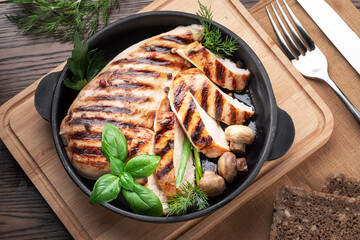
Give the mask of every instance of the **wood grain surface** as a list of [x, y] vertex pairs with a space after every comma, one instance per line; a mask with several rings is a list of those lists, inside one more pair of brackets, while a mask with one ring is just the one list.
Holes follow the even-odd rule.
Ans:
[[[22, 170], [1, 141], [0, 142], [0, 239], [71, 239], [71, 236]], [[68, 58], [72, 47], [68, 44], [62, 44], [51, 38], [27, 36], [18, 33], [18, 29], [6, 19], [5, 14], [9, 14], [19, 10], [18, 6], [0, 0], [0, 106], [12, 97]], [[345, 109], [330, 90], [325, 88], [323, 84], [313, 81], [312, 85], [323, 98], [334, 104], [329, 106], [334, 113], [335, 123], [345, 122], [344, 116], [348, 116]], [[121, 10], [112, 13], [111, 21], [137, 12], [153, 1], [121, 0]], [[324, 156], [334, 158], [329, 152], [332, 148], [340, 146], [333, 145], [334, 141], [330, 141], [327, 145], [307, 159], [307, 163], [319, 158], [323, 159], [317, 165], [321, 170], [321, 164], [327, 164]], [[301, 178], [301, 174], [311, 173], [317, 170], [306, 164], [301, 171], [294, 170], [281, 179], [278, 184], [283, 183], [292, 183], [294, 179]], [[337, 125], [335, 136], [344, 136], [343, 132], [349, 132], [347, 128], [356, 126], [349, 120], [349, 124]], [[334, 157], [340, 159], [341, 155], [348, 157], [357, 157], [345, 152], [347, 141], [344, 142], [339, 154]], [[212, 231], [202, 237], [207, 238], [221, 237], [221, 230], [217, 233]], [[242, 4], [249, 9], [258, 1], [241, 0]], [[234, 222], [222, 222], [223, 231], [233, 227]], [[359, 139], [359, 128], [355, 128], [353, 133], [347, 135]], [[262, 207], [270, 205], [261, 201], [260, 196], [255, 199]], [[360, 10], [360, 0], [352, 0], [355, 6]], [[243, 227], [257, 226], [255, 222], [250, 222]], [[248, 202], [249, 208], [257, 208], [253, 203]], [[272, 211], [272, 208], [264, 208], [268, 211]], [[277, 184], [268, 191], [275, 189]], [[308, 178], [304, 178], [307, 185]]]

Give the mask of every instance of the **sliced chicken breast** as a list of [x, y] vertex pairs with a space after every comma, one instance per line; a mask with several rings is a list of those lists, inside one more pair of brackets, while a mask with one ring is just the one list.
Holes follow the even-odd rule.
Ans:
[[170, 109], [167, 100], [167, 90], [175, 77], [180, 71], [188, 68], [188, 62], [178, 55], [171, 53], [171, 48], [179, 48], [198, 40], [202, 27], [197, 24], [185, 27], [178, 27], [173, 30], [142, 41], [128, 48], [118, 55], [88, 84], [82, 89], [68, 110], [68, 114], [61, 123], [60, 132], [70, 160], [79, 172], [86, 178], [95, 179], [110, 171], [108, 162], [101, 151], [101, 132], [105, 123], [110, 123], [117, 126], [125, 135], [130, 145], [134, 146], [128, 153], [139, 151], [134, 144], [143, 141], [133, 138], [145, 130], [153, 130], [155, 115], [158, 109]]
[[[175, 195], [177, 191], [176, 186], [176, 178], [178, 171], [182, 152], [184, 137], [183, 131], [176, 118], [175, 114], [172, 112], [168, 112], [158, 111], [157, 114], [155, 124], [155, 155], [162, 157], [156, 170], [156, 174], [159, 184], [164, 192], [166, 197], [168, 198]], [[195, 176], [195, 169], [192, 155], [190, 155], [187, 164], [184, 176], [181, 185], [187, 181], [194, 184]]]
[[177, 53], [185, 59], [189, 61], [198, 68], [212, 81], [221, 87], [231, 90], [243, 90], [245, 87], [250, 77], [250, 72], [246, 69], [241, 69], [236, 67], [236, 64], [227, 59], [224, 59], [215, 55], [205, 48], [200, 43], [196, 41], [184, 47], [177, 49]]
[[253, 108], [244, 104], [233, 98], [225, 93], [207, 78], [205, 74], [200, 70], [196, 68], [193, 68], [188, 70], [180, 72], [180, 75], [188, 86], [191, 93], [202, 108], [205, 112], [215, 119], [222, 122], [226, 123], [227, 125], [242, 124], [251, 116], [254, 114]]
[[168, 98], [169, 96], [170, 105], [172, 110], [176, 115], [184, 130], [192, 144], [196, 147], [198, 151], [204, 153], [206, 156], [211, 158], [218, 157], [223, 153], [229, 151], [229, 145], [225, 138], [225, 133], [218, 123], [205, 112], [197, 102], [191, 93], [186, 83], [182, 77], [175, 79], [170, 88]]
[[[146, 134], [139, 132], [137, 134], [133, 140], [129, 148], [128, 156], [129, 160], [134, 157], [141, 155], [145, 155], [147, 154], [154, 155], [154, 153], [155, 133], [149, 130], [148, 134]], [[165, 201], [167, 200], [165, 195], [157, 180], [157, 178], [155, 172], [153, 174], [146, 178], [142, 179], [136, 179], [135, 181], [153, 191], [158, 197], [162, 203], [164, 212], [165, 214], [165, 210], [168, 206], [166, 202]]]

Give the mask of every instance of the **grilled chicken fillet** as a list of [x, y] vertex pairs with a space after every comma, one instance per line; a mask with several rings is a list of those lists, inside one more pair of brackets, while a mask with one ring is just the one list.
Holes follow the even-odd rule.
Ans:
[[225, 138], [225, 133], [218, 123], [205, 112], [197, 102], [191, 93], [185, 81], [181, 76], [175, 80], [171, 86], [168, 97], [169, 97], [170, 105], [172, 110], [176, 115], [183, 128], [192, 144], [197, 148], [197, 150], [205, 154], [206, 156], [211, 158], [218, 157], [223, 153], [229, 151], [228, 143]]
[[[155, 124], [155, 155], [160, 156], [161, 159], [156, 170], [156, 174], [158, 182], [164, 192], [166, 197], [168, 198], [176, 194], [177, 191], [176, 186], [176, 179], [178, 168], [179, 168], [182, 151], [184, 138], [184, 134], [173, 112], [168, 112], [158, 111], [157, 114]], [[195, 176], [195, 168], [193, 165], [193, 160], [192, 155], [190, 155], [188, 161], [183, 179], [182, 184], [187, 181], [194, 184]]]
[[228, 95], [221, 90], [213, 83], [209, 80], [203, 72], [196, 68], [193, 68], [188, 70], [180, 72], [180, 75], [184, 80], [188, 86], [191, 93], [194, 97], [198, 103], [210, 116], [219, 121], [226, 123], [227, 125], [242, 124], [251, 116], [254, 114], [254, 110], [250, 107], [242, 103]]
[[60, 134], [64, 142], [69, 159], [80, 174], [87, 178], [94, 179], [110, 171], [109, 164], [101, 150], [101, 133], [105, 123], [110, 123], [118, 127], [124, 134], [128, 141], [129, 147], [129, 153], [141, 151], [137, 148], [147, 145], [148, 139], [145, 145], [135, 144], [146, 140], [140, 140], [146, 135], [153, 131], [154, 120], [156, 112], [159, 108], [164, 109], [167, 95], [164, 89], [170, 85], [175, 77], [180, 71], [188, 68], [188, 63], [181, 57], [170, 52], [172, 48], [180, 48], [197, 40], [203, 28], [197, 25], [192, 25], [185, 27], [179, 27], [173, 30], [145, 40], [134, 45], [125, 50], [113, 59], [94, 79], [81, 90], [68, 111], [68, 115], [64, 119], [60, 127]]
[[250, 77], [250, 72], [246, 69], [241, 69], [236, 67], [236, 64], [227, 59], [223, 59], [220, 57], [218, 57], [205, 48], [197, 41], [190, 44], [183, 48], [178, 49], [177, 52], [178, 54], [189, 61], [202, 71], [212, 81], [221, 87], [231, 90], [243, 90], [245, 87]]

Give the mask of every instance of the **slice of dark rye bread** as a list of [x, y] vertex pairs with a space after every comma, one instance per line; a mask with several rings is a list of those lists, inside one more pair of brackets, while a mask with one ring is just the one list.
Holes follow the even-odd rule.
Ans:
[[293, 186], [284, 186], [279, 190], [275, 203], [275, 211], [273, 217], [273, 223], [271, 227], [270, 239], [334, 239], [360, 239], [360, 199], [334, 195], [314, 191], [306, 190], [302, 188]]
[[349, 178], [345, 176], [345, 175], [341, 173], [336, 173], [338, 174], [330, 174], [327, 179], [323, 188], [322, 191], [323, 192], [336, 195], [340, 195], [344, 196], [360, 198], [360, 182], [357, 180], [353, 178]]

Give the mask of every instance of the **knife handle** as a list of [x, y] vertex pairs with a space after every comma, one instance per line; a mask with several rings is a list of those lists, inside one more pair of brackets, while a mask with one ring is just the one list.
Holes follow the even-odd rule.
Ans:
[[360, 112], [351, 102], [344, 94], [335, 83], [329, 76], [326, 77], [329, 79], [324, 79], [328, 84], [335, 92], [344, 103], [346, 106], [350, 111], [358, 123], [359, 125], [360, 123]]

